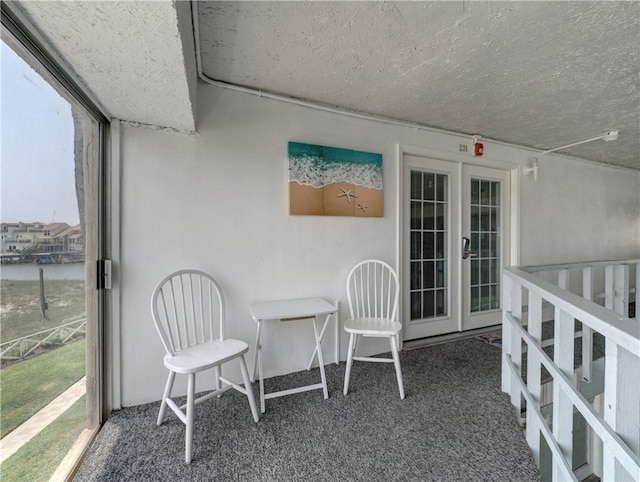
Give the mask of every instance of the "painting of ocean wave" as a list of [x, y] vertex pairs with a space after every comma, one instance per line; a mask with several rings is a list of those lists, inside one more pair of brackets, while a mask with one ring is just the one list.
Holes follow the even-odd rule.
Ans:
[[335, 215], [344, 215], [374, 217], [383, 216], [383, 190], [382, 155], [373, 153], [293, 142], [288, 143], [289, 162], [290, 214]]

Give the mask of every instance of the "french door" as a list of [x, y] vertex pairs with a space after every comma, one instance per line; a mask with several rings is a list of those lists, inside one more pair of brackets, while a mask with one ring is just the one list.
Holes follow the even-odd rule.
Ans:
[[500, 277], [501, 269], [509, 260], [509, 199], [510, 195], [509, 172], [485, 167], [404, 155], [404, 199], [403, 296], [404, 340], [409, 340], [475, 329], [500, 324], [501, 292]]

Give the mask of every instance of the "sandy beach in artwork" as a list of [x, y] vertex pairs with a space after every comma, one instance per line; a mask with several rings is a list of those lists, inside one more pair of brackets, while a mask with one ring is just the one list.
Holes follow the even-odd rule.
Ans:
[[317, 188], [309, 185], [301, 184], [297, 182], [289, 182], [289, 215], [324, 215], [324, 187]]
[[343, 216], [370, 217], [379, 217], [383, 216], [383, 191], [381, 190], [368, 188], [345, 182], [336, 182], [328, 185], [324, 187], [324, 215]]
[[383, 217], [383, 191], [379, 189], [372, 189], [347, 183], [335, 183], [319, 188], [294, 182], [289, 182], [289, 215], [318, 215], [341, 216], [372, 217]]

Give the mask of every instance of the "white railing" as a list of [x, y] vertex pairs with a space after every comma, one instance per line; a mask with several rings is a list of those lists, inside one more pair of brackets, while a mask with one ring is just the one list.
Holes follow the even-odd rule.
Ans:
[[25, 359], [34, 354], [38, 348], [49, 345], [62, 345], [72, 340], [77, 335], [85, 335], [86, 331], [86, 319], [82, 319], [74, 321], [49, 329], [0, 344], [0, 361], [16, 361]]
[[[635, 268], [636, 286], [640, 286], [640, 261], [631, 261], [549, 266], [537, 268], [505, 268], [503, 272], [503, 340], [502, 391], [509, 393], [518, 415], [526, 414], [526, 437], [537, 464], [541, 464], [541, 440], [545, 441], [551, 453], [551, 480], [579, 480], [573, 469], [574, 411], [579, 412], [597, 443], [590, 444], [591, 470], [604, 481], [640, 480], [640, 317], [631, 320], [628, 316], [630, 293], [634, 293], [638, 309], [638, 291], [629, 287], [631, 269]], [[585, 381], [595, 384], [592, 358], [594, 333], [599, 333], [604, 339], [604, 360], [602, 405], [590, 402], [580, 388]], [[582, 295], [571, 292], [570, 273], [577, 270], [582, 272]], [[543, 408], [543, 392], [546, 384], [542, 378], [543, 368], [548, 372], [552, 396], [551, 405]], [[594, 279], [603, 284], [605, 308], [594, 302]], [[575, 335], [583, 337], [582, 365], [575, 366]], [[553, 336], [543, 341], [543, 321], [553, 322]], [[552, 271], [557, 272], [559, 286], [542, 278]], [[582, 329], [576, 334], [576, 321], [582, 322]], [[548, 311], [552, 317], [542, 316]], [[526, 379], [522, 374], [526, 366]]]

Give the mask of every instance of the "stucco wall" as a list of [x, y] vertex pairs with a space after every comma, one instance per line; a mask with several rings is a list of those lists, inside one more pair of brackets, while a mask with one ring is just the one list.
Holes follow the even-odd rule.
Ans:
[[[219, 280], [227, 297], [228, 335], [253, 342], [256, 329], [247, 309], [250, 301], [313, 296], [343, 301], [342, 317], [346, 314], [345, 279], [350, 266], [367, 257], [378, 257], [398, 266], [398, 146], [415, 146], [417, 150], [432, 157], [460, 161], [473, 160], [457, 151], [460, 143], [469, 143], [469, 137], [423, 131], [333, 114], [200, 84], [198, 94], [198, 134], [193, 135], [124, 125], [121, 134], [121, 258], [119, 263], [121, 312], [121, 401], [124, 407], [159, 399], [167, 373], [161, 364], [163, 350], [150, 318], [149, 297], [157, 281], [173, 270], [193, 266], [209, 272]], [[523, 264], [640, 256], [640, 174], [551, 157], [542, 159], [538, 182], [519, 174], [521, 260]], [[382, 153], [384, 166], [384, 218], [289, 216], [287, 212], [287, 142], [291, 140]], [[303, 322], [283, 324], [271, 322], [263, 337], [266, 376], [271, 376], [305, 369], [313, 346], [310, 323]], [[516, 169], [533, 155], [529, 151], [498, 145], [488, 146], [482, 162]], [[333, 360], [333, 331], [326, 336], [325, 360]], [[379, 351], [388, 350], [387, 345], [379, 344]]]

